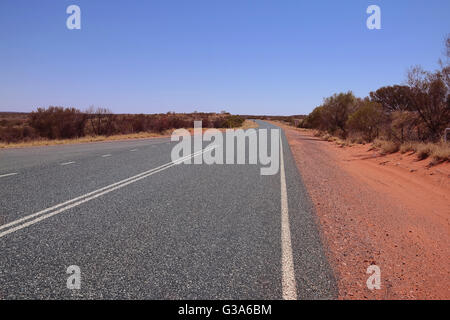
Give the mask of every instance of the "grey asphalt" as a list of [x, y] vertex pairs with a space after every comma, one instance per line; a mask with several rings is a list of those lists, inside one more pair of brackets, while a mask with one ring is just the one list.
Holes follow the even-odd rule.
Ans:
[[[0, 299], [282, 299], [280, 174], [269, 176], [260, 176], [260, 165], [182, 165], [172, 167], [0, 238]], [[166, 138], [5, 150], [0, 151], [0, 176], [10, 173], [18, 175], [0, 177], [0, 226], [4, 224], [170, 162], [170, 153], [175, 143]], [[333, 299], [337, 297], [336, 283], [321, 242], [314, 211], [284, 135], [282, 134], [287, 187], [294, 269], [299, 299]], [[81, 268], [81, 290], [69, 290], [66, 286], [67, 277], [66, 270], [72, 264]], [[270, 124], [259, 121], [260, 128], [275, 128]], [[66, 162], [76, 162], [63, 166]]]

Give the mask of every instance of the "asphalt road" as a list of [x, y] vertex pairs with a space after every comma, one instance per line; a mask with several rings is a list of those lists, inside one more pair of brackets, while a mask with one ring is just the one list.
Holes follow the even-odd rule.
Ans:
[[[175, 143], [166, 138], [7, 150], [0, 151], [0, 299], [282, 299], [285, 295], [282, 276], [290, 271], [282, 257], [288, 243], [292, 257], [292, 281], [297, 299], [332, 299], [337, 297], [336, 283], [324, 253], [313, 209], [285, 138], [282, 133], [284, 166], [287, 197], [289, 241], [283, 240], [282, 209], [282, 172], [272, 176], [260, 176], [260, 165], [171, 165], [170, 153]], [[67, 267], [78, 265], [81, 271], [81, 290], [67, 289]], [[271, 124], [259, 122], [261, 128], [274, 128]]]

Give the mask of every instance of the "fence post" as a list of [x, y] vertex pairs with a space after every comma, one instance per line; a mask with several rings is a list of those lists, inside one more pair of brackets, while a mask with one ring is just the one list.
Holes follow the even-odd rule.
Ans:
[[447, 136], [450, 132], [450, 128], [446, 128], [444, 132], [444, 141], [447, 142]]

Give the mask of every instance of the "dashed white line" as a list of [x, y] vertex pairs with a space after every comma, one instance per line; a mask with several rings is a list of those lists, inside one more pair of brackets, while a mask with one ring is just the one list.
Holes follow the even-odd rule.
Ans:
[[283, 152], [282, 135], [280, 131], [280, 170], [281, 192], [281, 245], [282, 253], [281, 257], [282, 271], [282, 294], [284, 300], [297, 300], [297, 292], [292, 249], [290, 228], [288, 206], [288, 200], [286, 183]]
[[76, 163], [77, 162], [71, 161], [69, 162], [62, 163], [59, 165], [64, 166], [65, 166]]
[[6, 174], [0, 175], [0, 178], [5, 177], [16, 175], [19, 173], [8, 173], [10, 174]]
[[110, 157], [113, 155], [109, 154], [105, 154], [105, 155], [100, 156], [104, 158], [106, 157]]
[[131, 150], [129, 151], [131, 152], [135, 152], [139, 149], [133, 149]]
[[170, 162], [126, 179], [120, 181], [67, 201], [51, 207], [0, 226], [0, 230], [10, 228], [0, 233], [0, 238], [9, 234], [27, 227], [77, 206], [111, 192], [148, 177], [154, 174], [179, 164], [189, 158], [198, 156], [214, 148], [216, 146], [211, 146], [200, 151], [181, 158], [175, 161]]

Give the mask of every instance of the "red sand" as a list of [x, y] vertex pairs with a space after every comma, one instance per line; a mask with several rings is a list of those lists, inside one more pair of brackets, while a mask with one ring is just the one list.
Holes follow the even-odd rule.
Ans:
[[[284, 129], [297, 164], [316, 209], [324, 241], [328, 251], [328, 256], [338, 279], [339, 293], [341, 299], [450, 299], [450, 269], [449, 265], [450, 251], [450, 164], [446, 163], [428, 168], [429, 160], [417, 161], [415, 156], [396, 154], [382, 157], [375, 151], [369, 151], [371, 145], [359, 145], [341, 148], [334, 143], [323, 141], [313, 136], [312, 132], [281, 125]], [[369, 290], [366, 285], [367, 277], [366, 270], [371, 263], [381, 267], [382, 290]]]

